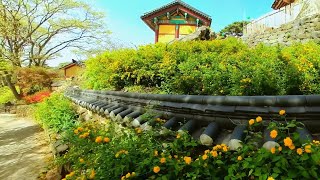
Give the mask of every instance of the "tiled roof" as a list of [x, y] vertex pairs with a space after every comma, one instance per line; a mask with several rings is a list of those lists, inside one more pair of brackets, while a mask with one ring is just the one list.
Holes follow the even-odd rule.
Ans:
[[[209, 146], [213, 144], [228, 144], [231, 150], [235, 150], [240, 147], [246, 135], [245, 130], [247, 129], [248, 119], [259, 116], [263, 118], [265, 124], [272, 121], [284, 121], [279, 115], [279, 109], [286, 108], [286, 119], [294, 119], [305, 124], [304, 127], [295, 130], [300, 136], [300, 140], [319, 140], [319, 126], [318, 119], [320, 112], [318, 105], [320, 100], [320, 95], [298, 96], [233, 96], [201, 96], [179, 95], [166, 95], [146, 94], [130, 93], [115, 91], [104, 91], [82, 90], [78, 88], [67, 89], [65, 95], [78, 105], [102, 116], [110, 117], [114, 121], [129, 127], [141, 128], [143, 130], [151, 130], [159, 120], [163, 123], [162, 133], [169, 129], [176, 131], [186, 131], [203, 144]], [[276, 142], [270, 137], [270, 131], [264, 125], [264, 142], [263, 147], [276, 146]], [[154, 115], [148, 114], [143, 108], [151, 105]], [[147, 114], [149, 118], [145, 118]]]
[[276, 10], [288, 5], [289, 4], [295, 1], [291, 0], [290, 1], [290, 3], [288, 3], [283, 0], [274, 0], [276, 1], [272, 4], [272, 8]]
[[161, 7], [154, 10], [150, 11], [146, 13], [142, 16], [141, 17], [142, 19], [151, 15], [155, 13], [163, 10], [167, 8], [171, 7], [175, 5], [179, 5], [184, 6], [184, 7], [189, 9], [194, 12], [204, 17], [209, 20], [211, 20], [211, 17], [205, 13], [204, 13], [201, 11], [187, 4], [180, 0], [174, 0], [174, 1]]
[[61, 69], [66, 69], [72, 66], [76, 65], [81, 67], [84, 66], [84, 63], [80, 61], [75, 61], [77, 60], [72, 59], [72, 62], [63, 66], [64, 67], [58, 68]]

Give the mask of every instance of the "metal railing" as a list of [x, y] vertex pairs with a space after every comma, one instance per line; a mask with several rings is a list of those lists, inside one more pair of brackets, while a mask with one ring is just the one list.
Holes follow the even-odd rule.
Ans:
[[302, 7], [302, 5], [299, 1], [290, 5], [284, 7], [278, 10], [273, 11], [255, 20], [254, 20], [244, 27], [244, 36], [247, 36], [252, 34], [264, 32], [265, 30], [277, 28], [284, 24], [294, 21], [300, 12]]

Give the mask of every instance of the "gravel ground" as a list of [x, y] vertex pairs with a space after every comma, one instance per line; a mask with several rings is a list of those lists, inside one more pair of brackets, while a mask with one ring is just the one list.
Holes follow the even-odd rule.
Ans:
[[52, 156], [48, 143], [47, 139], [43, 130], [35, 123], [30, 120], [22, 118], [19, 118], [14, 115], [6, 114], [0, 114], [0, 180], [33, 180], [37, 179], [40, 174], [45, 171], [49, 161]]

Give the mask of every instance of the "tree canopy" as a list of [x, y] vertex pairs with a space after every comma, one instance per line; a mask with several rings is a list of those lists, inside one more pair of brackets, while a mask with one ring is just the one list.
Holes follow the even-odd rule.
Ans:
[[243, 27], [249, 23], [249, 21], [236, 21], [238, 22], [233, 22], [233, 23], [228, 25], [219, 32], [222, 33], [228, 33], [230, 34], [235, 33], [239, 34], [237, 33], [243, 33]]
[[94, 10], [87, 4], [80, 0], [0, 0], [0, 57], [14, 66], [22, 67], [23, 66], [45, 66], [46, 61], [56, 58], [62, 50], [67, 49], [76, 50], [80, 49], [84, 51], [91, 49], [93, 44], [99, 43], [100, 47], [104, 46], [103, 43], [107, 41], [109, 32], [106, 27], [104, 21], [104, 14]]

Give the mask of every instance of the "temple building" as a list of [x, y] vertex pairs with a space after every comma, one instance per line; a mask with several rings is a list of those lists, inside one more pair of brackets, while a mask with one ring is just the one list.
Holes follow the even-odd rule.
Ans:
[[166, 43], [171, 41], [177, 38], [185, 36], [196, 31], [196, 28], [202, 26], [210, 26], [212, 20], [210, 16], [200, 11], [185, 3], [180, 0], [175, 0], [170, 3], [152, 11], [145, 13], [141, 18], [155, 33], [155, 43], [162, 42]]
[[84, 64], [82, 62], [74, 60], [73, 58], [72, 61], [72, 62], [60, 68], [61, 71], [62, 69], [65, 78], [72, 78], [76, 77], [84, 66]]

